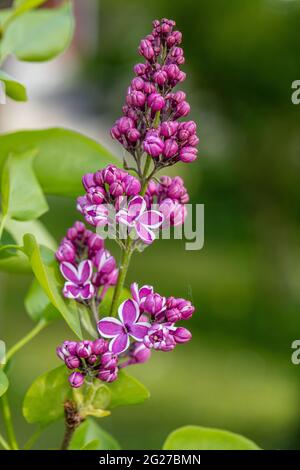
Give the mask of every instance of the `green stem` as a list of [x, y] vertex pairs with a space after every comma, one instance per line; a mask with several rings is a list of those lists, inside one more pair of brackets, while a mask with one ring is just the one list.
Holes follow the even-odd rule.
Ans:
[[11, 357], [30, 341], [41, 331], [49, 324], [45, 320], [41, 320], [33, 329], [18, 342], [7, 352], [6, 358], [7, 362], [11, 359]]
[[15, 434], [12, 419], [10, 407], [7, 393], [2, 396], [0, 400], [2, 407], [2, 411], [5, 425], [9, 442], [10, 446], [12, 450], [18, 450], [18, 445]]
[[0, 444], [3, 448], [3, 449], [7, 450], [11, 450], [11, 449], [9, 445], [2, 435], [0, 433]]

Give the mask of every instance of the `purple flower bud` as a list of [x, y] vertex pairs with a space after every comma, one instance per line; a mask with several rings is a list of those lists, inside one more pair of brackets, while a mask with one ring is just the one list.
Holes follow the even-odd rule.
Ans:
[[75, 227], [72, 227], [67, 230], [67, 238], [72, 241], [75, 241], [77, 237], [77, 229], [76, 231]]
[[164, 84], [167, 80], [168, 76], [166, 72], [162, 70], [155, 72], [153, 76], [154, 80], [159, 86], [163, 86]]
[[92, 353], [92, 343], [89, 341], [82, 341], [77, 344], [76, 352], [77, 354], [80, 358], [88, 358]]
[[190, 136], [188, 130], [184, 129], [180, 129], [178, 133], [178, 139], [182, 142], [184, 142], [188, 140]]
[[84, 382], [84, 375], [79, 372], [73, 372], [69, 377], [68, 379], [70, 384], [73, 388], [79, 388]]
[[129, 353], [130, 358], [128, 362], [128, 366], [129, 365], [148, 362], [147, 361], [150, 359], [151, 355], [151, 350], [144, 345], [143, 343], [137, 342], [135, 343], [134, 343], [132, 348]]
[[186, 146], [181, 149], [179, 154], [180, 158], [181, 161], [187, 163], [193, 162], [197, 157], [198, 150], [194, 147]]
[[177, 77], [177, 82], [179, 83], [183, 83], [181, 82], [185, 81], [186, 77], [186, 73], [182, 71], [180, 71]]
[[181, 320], [181, 315], [180, 311], [176, 308], [172, 308], [172, 309], [167, 310], [165, 315], [168, 322], [174, 323]]
[[178, 104], [184, 101], [185, 101], [186, 97], [186, 96], [185, 92], [181, 91], [177, 91], [173, 96], [174, 101]]
[[161, 28], [161, 32], [164, 34], [168, 34], [171, 30], [171, 26], [169, 24], [165, 23], [163, 24], [162, 24]]
[[92, 346], [92, 352], [97, 355], [100, 355], [106, 353], [108, 350], [108, 342], [101, 338], [100, 338], [93, 341]]
[[141, 189], [141, 185], [138, 179], [130, 175], [129, 175], [124, 179], [125, 192], [128, 197], [138, 195]]
[[190, 136], [188, 140], [188, 144], [189, 146], [193, 146], [196, 147], [199, 143], [199, 139], [195, 133], [194, 135]]
[[145, 74], [147, 67], [146, 65], [142, 63], [139, 63], [134, 66], [134, 71], [136, 75], [140, 76]]
[[185, 343], [191, 340], [192, 336], [191, 332], [187, 329], [182, 327], [177, 327], [173, 334], [174, 339], [176, 343], [181, 344]]
[[122, 117], [117, 121], [117, 125], [119, 130], [121, 134], [125, 134], [129, 129], [134, 128], [134, 122], [131, 118], [127, 117]]
[[138, 141], [140, 137], [140, 132], [135, 128], [131, 129], [130, 128], [128, 132], [127, 133], [127, 137], [130, 142], [134, 143]]
[[59, 262], [61, 262], [65, 261], [73, 263], [75, 259], [76, 253], [74, 246], [69, 240], [65, 240], [59, 247], [56, 253], [56, 257]]
[[180, 72], [180, 71], [179, 67], [175, 64], [170, 64], [165, 67], [165, 70], [168, 76], [169, 80], [173, 80], [172, 81], [176, 80]]
[[87, 359], [88, 364], [93, 365], [97, 362], [98, 358], [97, 355], [93, 354]]
[[91, 250], [97, 251], [103, 248], [104, 246], [104, 241], [98, 234], [92, 233], [89, 238], [88, 241], [88, 245]]
[[154, 85], [152, 84], [154, 83], [149, 82], [145, 82], [144, 87], [144, 92], [149, 95], [149, 94], [157, 92], [156, 91], [156, 89]]
[[165, 137], [167, 138], [173, 136], [176, 132], [178, 128], [179, 124], [177, 121], [164, 121], [160, 126], [160, 134]]
[[112, 369], [116, 367], [118, 362], [118, 355], [108, 352], [104, 354], [103, 354], [101, 358], [101, 368], [110, 369]]
[[124, 193], [124, 189], [122, 183], [118, 181], [116, 181], [112, 183], [109, 188], [109, 192], [111, 196], [116, 197], [120, 196]]
[[116, 380], [118, 375], [118, 367], [114, 367], [116, 368], [108, 369], [100, 368], [98, 376], [99, 379], [105, 382], [109, 382], [108, 383], [112, 382]]
[[88, 173], [84, 175], [82, 179], [82, 183], [86, 191], [87, 190], [91, 187], [94, 186], [95, 186], [94, 178], [94, 174], [92, 173]]
[[80, 234], [84, 233], [86, 228], [85, 229], [85, 225], [84, 223], [80, 221], [76, 221], [74, 224], [74, 228], [76, 229], [79, 234]]
[[117, 125], [115, 125], [111, 128], [110, 133], [112, 138], [116, 140], [120, 140], [121, 136], [121, 134]]
[[165, 298], [156, 293], [152, 293], [154, 294], [150, 294], [146, 297], [142, 307], [144, 311], [154, 316], [156, 316], [163, 308], [165, 304], [166, 300]]
[[144, 93], [140, 91], [134, 90], [129, 94], [128, 94], [126, 98], [126, 102], [131, 106], [142, 108], [144, 105], [146, 101], [146, 97]]
[[150, 108], [151, 106], [152, 111], [155, 112], [162, 110], [164, 108], [165, 104], [164, 98], [158, 93], [151, 93], [148, 98], [147, 102], [149, 106]]
[[148, 184], [147, 189], [147, 193], [152, 196], [157, 194], [157, 185], [155, 181], [153, 180], [151, 180]]
[[70, 356], [65, 359], [65, 363], [69, 369], [77, 369], [80, 365], [80, 359], [78, 357], [74, 356]]
[[164, 147], [164, 143], [157, 135], [151, 134], [147, 136], [143, 143], [143, 145], [144, 151], [150, 155], [155, 158], [159, 156], [163, 151]]
[[174, 156], [177, 153], [178, 149], [178, 145], [174, 139], [167, 139], [164, 144], [164, 148], [163, 153], [166, 158], [170, 158]]
[[131, 82], [131, 87], [133, 90], [142, 91], [144, 87], [144, 81], [143, 79], [139, 77], [135, 77]]
[[147, 60], [151, 61], [153, 58], [155, 54], [154, 55], [154, 51], [150, 41], [146, 39], [142, 39], [140, 43], [139, 50], [140, 55], [144, 56]]
[[175, 118], [187, 116], [189, 114], [190, 110], [190, 106], [186, 101], [182, 101], [184, 102], [179, 103], [176, 109]]
[[88, 189], [87, 193], [87, 197], [88, 201], [92, 204], [102, 204], [105, 200], [106, 194], [105, 189], [99, 186], [95, 186]]

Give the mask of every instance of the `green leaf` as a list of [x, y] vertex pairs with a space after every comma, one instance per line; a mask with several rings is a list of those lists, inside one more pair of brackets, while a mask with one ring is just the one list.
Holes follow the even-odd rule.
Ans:
[[50, 250], [38, 245], [33, 235], [28, 234], [24, 236], [24, 250], [28, 257], [33, 271], [37, 280], [45, 292], [52, 304], [61, 314], [69, 326], [78, 337], [82, 340], [82, 335], [79, 317], [76, 302], [64, 299], [62, 293], [63, 281], [56, 262], [54, 253]]
[[9, 385], [8, 379], [3, 369], [0, 369], [0, 397], [5, 393]]
[[95, 141], [78, 133], [68, 130], [55, 128], [46, 130], [34, 131], [23, 131], [0, 136], [0, 171], [4, 161], [11, 152], [22, 152], [34, 148], [38, 148], [38, 153], [34, 163], [34, 167], [35, 173], [45, 193], [50, 194], [66, 196], [77, 196], [83, 193], [83, 190], [81, 181], [83, 174], [96, 171], [110, 163], [117, 165], [120, 163], [109, 151]]
[[243, 436], [222, 430], [195, 426], [185, 426], [174, 431], [167, 437], [162, 450], [259, 450], [259, 447], [253, 442]]
[[[7, 55], [14, 54], [19, 60], [28, 61], [44, 61], [52, 59], [64, 51], [69, 45], [73, 36], [74, 26], [74, 21], [70, 2], [66, 2], [59, 8], [28, 11], [23, 14], [16, 15], [13, 11], [13, 19], [6, 18], [3, 25], [5, 31], [1, 46], [1, 55], [4, 59]], [[22, 9], [26, 7], [21, 5], [17, 8]]]
[[106, 384], [96, 379], [91, 383], [85, 383], [82, 387], [73, 390], [73, 396], [77, 406], [79, 412], [82, 418], [86, 418], [88, 416], [92, 416], [100, 418], [110, 415], [110, 411], [107, 410], [111, 401], [111, 392]]
[[32, 167], [34, 159], [38, 150], [31, 150], [21, 154], [10, 154], [4, 166], [2, 176], [2, 213], [14, 219], [21, 221], [25, 221], [38, 218], [48, 210], [48, 205], [46, 201], [41, 188], [37, 180]]
[[120, 371], [117, 380], [107, 385], [110, 390], [111, 394], [111, 400], [109, 408], [111, 409], [120, 406], [132, 405], [141, 403], [150, 397], [150, 394], [146, 387], [142, 384], [135, 378], [127, 374], [123, 371]]
[[25, 396], [23, 404], [23, 414], [28, 423], [38, 423], [45, 425], [50, 423], [62, 417], [64, 412], [63, 402], [71, 395], [71, 389], [67, 379], [67, 369], [64, 365], [45, 373], [37, 378], [29, 388]]
[[60, 313], [51, 303], [48, 297], [40, 285], [35, 279], [33, 281], [27, 293], [24, 301], [26, 310], [30, 317], [35, 321], [39, 321], [43, 319], [50, 322], [60, 317]]
[[14, 11], [18, 13], [19, 14], [23, 13], [26, 11], [36, 8], [41, 5], [45, 3], [46, 3], [47, 0], [14, 0], [13, 7], [14, 7]]
[[93, 419], [89, 418], [84, 422], [76, 429], [71, 441], [69, 448], [71, 450], [119, 450], [120, 448], [118, 443], [110, 434], [104, 431]]
[[0, 82], [2, 81], [5, 85], [5, 87], [6, 95], [13, 99], [17, 101], [27, 101], [27, 95], [25, 86], [19, 82], [14, 78], [5, 72], [1, 70], [0, 71]]

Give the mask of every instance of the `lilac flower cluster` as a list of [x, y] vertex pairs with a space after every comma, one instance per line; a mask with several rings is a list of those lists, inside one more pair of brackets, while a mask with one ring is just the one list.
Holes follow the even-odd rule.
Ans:
[[67, 235], [63, 239], [56, 253], [56, 257], [60, 264], [60, 270], [66, 281], [63, 290], [64, 297], [75, 299], [79, 301], [86, 301], [98, 295], [99, 287], [103, 288], [100, 298], [101, 299], [108, 287], [116, 284], [118, 276], [118, 271], [114, 257], [104, 247], [104, 241], [100, 236], [87, 229], [83, 223], [78, 221], [67, 231]]
[[170, 351], [174, 349], [176, 345], [187, 342], [191, 339], [191, 332], [185, 328], [176, 326], [175, 323], [181, 320], [188, 320], [193, 314], [195, 309], [190, 302], [184, 299], [171, 297], [166, 298], [155, 292], [152, 286], [144, 286], [139, 289], [137, 283], [131, 285], [132, 299], [125, 300], [120, 306], [118, 312], [119, 319], [108, 317], [101, 319], [98, 323], [99, 334], [105, 338], [110, 338], [109, 349], [112, 353], [120, 355], [126, 351], [133, 344], [136, 348], [136, 343], [142, 343], [146, 348], [164, 351]]
[[161, 228], [165, 228], [169, 226], [177, 226], [183, 224], [187, 214], [185, 204], [189, 202], [189, 196], [183, 182], [182, 178], [178, 176], [172, 178], [168, 176], [162, 176], [158, 182], [151, 180], [148, 185], [145, 197], [147, 203], [147, 207], [150, 207], [154, 204], [158, 204], [158, 209], [162, 214], [164, 218], [164, 222]]
[[[187, 343], [192, 336], [190, 331], [177, 323], [191, 318], [196, 308], [187, 299], [162, 296], [151, 286], [138, 287], [137, 283], [131, 284], [131, 297], [120, 303], [120, 299], [131, 255], [154, 241], [158, 230], [183, 224], [187, 213], [186, 206], [190, 198], [181, 177], [162, 176], [159, 180], [154, 176], [160, 169], [172, 165], [178, 161], [191, 162], [196, 159], [198, 140], [196, 133], [196, 124], [192, 121], [178, 121], [189, 114], [190, 108], [183, 91], [174, 92], [173, 88], [185, 79], [185, 73], [179, 69], [184, 62], [183, 51], [180, 46], [182, 34], [174, 29], [175, 21], [163, 19], [153, 21], [153, 32], [142, 40], [138, 52], [147, 60], [134, 66], [135, 75], [128, 90], [122, 117], [115, 124], [111, 131], [113, 138], [118, 140], [132, 156], [136, 166], [130, 169], [124, 159], [124, 170], [111, 164], [99, 171], [84, 175], [82, 181], [86, 193], [77, 199], [77, 208], [91, 227], [103, 227], [115, 225], [116, 240], [122, 248], [122, 259], [118, 270], [114, 257], [105, 249], [103, 238], [87, 229], [82, 222], [77, 222], [69, 229], [56, 254], [64, 281], [63, 295], [83, 303], [93, 315], [98, 328], [99, 338], [93, 341], [86, 340], [81, 342], [67, 341], [57, 348], [57, 354], [72, 372], [69, 378], [70, 385], [76, 388], [95, 379], [111, 382], [117, 379], [119, 369], [130, 365], [147, 362], [154, 350], [171, 351], [179, 344]], [[101, 302], [109, 286], [116, 285], [109, 316], [101, 316]], [[126, 234], [124, 243], [120, 232], [124, 227]], [[136, 173], [137, 177], [130, 174], [125, 169]]]
[[107, 167], [94, 173], [89, 173], [83, 176], [82, 181], [86, 194], [77, 199], [77, 208], [84, 216], [87, 222], [93, 226], [106, 226], [109, 222], [109, 210], [108, 205], [112, 205], [118, 210], [123, 197], [130, 198], [139, 194], [141, 187], [140, 181], [136, 178], [125, 171], [113, 165], [108, 165]]
[[79, 388], [86, 380], [90, 382], [95, 378], [96, 378], [104, 382], [111, 382], [117, 379], [119, 367], [118, 366], [119, 357], [116, 355], [108, 351], [108, 342], [100, 338], [93, 341], [87, 341], [87, 340], [79, 342], [71, 341], [65, 341], [56, 350], [58, 356], [72, 372], [69, 377], [69, 383], [74, 388]]
[[194, 121], [178, 122], [179, 118], [186, 117], [190, 111], [190, 106], [186, 100], [186, 94], [182, 91], [172, 92], [174, 87], [185, 80], [186, 74], [179, 69], [184, 62], [183, 48], [179, 47], [183, 38], [181, 32], [174, 30], [175, 22], [167, 19], [154, 20], [152, 33], [140, 41], [139, 54], [145, 58], [146, 63], [139, 63], [134, 66], [135, 77], [127, 90], [126, 103], [123, 107], [123, 116], [117, 120], [111, 130], [111, 136], [118, 141], [138, 160], [144, 151], [155, 160], [156, 167], [170, 166], [179, 161], [187, 163], [194, 161], [197, 157], [197, 147], [199, 140], [196, 134], [196, 125]]

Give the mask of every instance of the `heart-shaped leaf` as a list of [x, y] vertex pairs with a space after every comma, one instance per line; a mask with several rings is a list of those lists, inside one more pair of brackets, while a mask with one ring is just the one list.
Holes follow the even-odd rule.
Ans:
[[69, 326], [80, 339], [82, 339], [81, 327], [76, 302], [64, 299], [62, 295], [63, 280], [58, 268], [54, 253], [50, 250], [44, 247], [40, 247], [37, 243], [33, 235], [28, 234], [24, 236], [24, 251], [28, 257], [33, 271], [37, 280], [45, 292], [52, 304], [61, 314]]
[[38, 377], [29, 388], [25, 396], [23, 404], [23, 414], [26, 420], [30, 423], [38, 423], [45, 425], [50, 423], [62, 417], [64, 413], [63, 403], [71, 394], [71, 388], [67, 379], [67, 368], [63, 365], [48, 372]]
[[25, 86], [19, 82], [14, 78], [5, 72], [1, 70], [0, 71], [0, 82], [4, 82], [6, 95], [16, 101], [27, 101], [27, 95]]
[[93, 419], [89, 418], [76, 429], [71, 441], [69, 448], [71, 450], [119, 450], [120, 448], [118, 443], [110, 434], [104, 431]]
[[48, 210], [48, 205], [46, 201], [41, 188], [34, 173], [32, 165], [38, 150], [33, 149], [21, 154], [17, 154], [11, 153], [7, 159], [4, 166], [2, 176], [2, 212], [5, 217], [7, 215], [11, 218], [21, 221], [25, 221], [38, 218]]
[[67, 1], [61, 7], [53, 9], [43, 9], [24, 12], [25, 4], [18, 7], [20, 11], [17, 15], [13, 10], [1, 25], [5, 30], [3, 38], [0, 47], [1, 55], [2, 59], [11, 54], [15, 55], [19, 60], [26, 61], [43, 61], [51, 59], [64, 51], [69, 45], [73, 35], [74, 25], [71, 3]]
[[173, 431], [167, 438], [163, 447], [164, 450], [259, 450], [259, 447], [252, 441], [240, 435], [222, 430], [196, 426], [185, 426]]
[[38, 151], [34, 164], [35, 173], [45, 193], [50, 194], [66, 196], [77, 196], [83, 193], [81, 179], [84, 174], [90, 172], [94, 172], [110, 163], [117, 165], [120, 163], [109, 151], [95, 141], [78, 133], [69, 130], [61, 129], [49, 129], [37, 131], [23, 131], [0, 136], [0, 171], [5, 160], [10, 153], [23, 152], [37, 147]]

